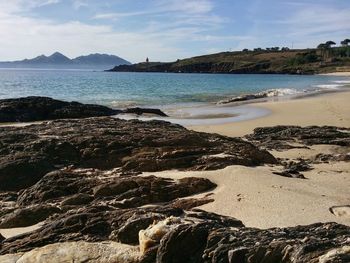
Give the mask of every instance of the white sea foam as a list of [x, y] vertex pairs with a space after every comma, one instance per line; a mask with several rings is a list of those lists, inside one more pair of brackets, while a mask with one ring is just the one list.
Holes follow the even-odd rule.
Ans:
[[305, 91], [293, 89], [287, 88], [281, 88], [279, 89], [273, 89], [261, 92], [260, 94], [266, 94], [268, 98], [269, 97], [278, 97], [292, 95], [303, 93]]
[[314, 87], [318, 88], [322, 90], [334, 90], [338, 89], [342, 87], [344, 87], [344, 85], [338, 84], [322, 84], [320, 85], [315, 85]]
[[121, 100], [119, 101], [112, 101], [110, 104], [111, 107], [122, 108], [133, 107], [139, 104], [135, 101], [131, 101]]
[[350, 80], [336, 80], [338, 81], [333, 81], [334, 83], [341, 84], [350, 84]]

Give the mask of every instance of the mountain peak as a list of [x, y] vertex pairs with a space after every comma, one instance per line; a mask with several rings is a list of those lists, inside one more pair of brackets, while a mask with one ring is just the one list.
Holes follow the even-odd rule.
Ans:
[[70, 59], [68, 57], [59, 52], [57, 52], [53, 53], [53, 54], [48, 57], [50, 58], [61, 58]]
[[118, 65], [129, 64], [131, 63], [117, 56], [105, 54], [101, 54], [97, 53], [79, 57], [71, 59], [59, 52], [55, 52], [49, 56], [41, 55], [36, 57], [32, 59], [26, 59], [21, 61], [7, 62], [0, 63], [0, 69], [2, 65], [8, 67], [48, 67], [71, 68], [82, 68], [103, 69], [107, 69]]

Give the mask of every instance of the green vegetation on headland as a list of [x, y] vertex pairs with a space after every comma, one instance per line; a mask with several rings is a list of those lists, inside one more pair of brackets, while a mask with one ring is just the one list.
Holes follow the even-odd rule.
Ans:
[[317, 48], [305, 49], [294, 49], [274, 47], [265, 49], [259, 48], [252, 50], [244, 49], [243, 51], [225, 52], [179, 60], [170, 63], [160, 62], [144, 62], [131, 65], [119, 65], [108, 71], [123, 72], [161, 72], [184, 73], [216, 73], [247, 74], [313, 74], [346, 71], [350, 71], [350, 39], [345, 39], [339, 47], [331, 47], [336, 44], [332, 41], [320, 44]]

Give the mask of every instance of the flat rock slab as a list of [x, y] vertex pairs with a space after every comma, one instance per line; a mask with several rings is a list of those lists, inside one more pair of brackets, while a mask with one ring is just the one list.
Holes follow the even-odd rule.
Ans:
[[150, 172], [174, 169], [187, 170], [210, 170], [223, 168], [230, 165], [242, 165], [251, 166], [277, 163], [276, 159], [265, 150], [261, 150], [252, 144], [241, 139], [190, 131], [181, 126], [161, 121], [153, 121], [145, 122], [134, 120], [128, 121], [107, 117], [73, 120], [60, 120], [47, 122], [40, 124], [23, 127], [0, 127], [0, 190], [19, 190], [31, 186], [41, 179], [46, 173], [63, 167], [72, 165], [76, 167], [106, 169], [110, 169], [120, 167], [123, 172]]
[[[331, 126], [309, 126], [305, 127], [295, 126], [276, 126], [272, 127], [263, 127], [254, 129], [254, 133], [246, 136], [247, 139], [255, 144], [263, 147], [267, 149], [282, 150], [305, 147], [320, 144], [324, 144], [344, 146], [350, 146], [350, 129]], [[301, 144], [305, 146], [300, 146]]]

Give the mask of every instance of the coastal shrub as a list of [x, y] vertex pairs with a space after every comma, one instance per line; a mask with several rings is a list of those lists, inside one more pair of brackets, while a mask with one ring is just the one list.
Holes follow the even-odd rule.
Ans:
[[317, 62], [320, 61], [319, 56], [315, 53], [317, 52], [313, 51], [311, 52], [310, 52], [299, 54], [295, 57], [291, 59], [290, 58], [289, 64], [293, 66], [298, 65], [304, 64]]

